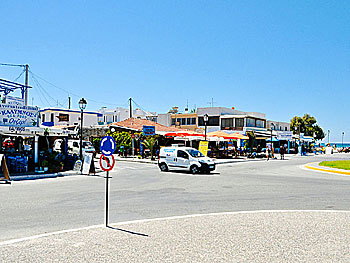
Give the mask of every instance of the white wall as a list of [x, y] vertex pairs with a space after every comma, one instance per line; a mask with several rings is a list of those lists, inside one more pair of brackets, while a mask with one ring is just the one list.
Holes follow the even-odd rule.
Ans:
[[[51, 122], [51, 116], [53, 113], [53, 118], [54, 126], [63, 126], [80, 125], [80, 118], [81, 114], [80, 111], [66, 110], [58, 110], [60, 111], [49, 109], [46, 109], [42, 110], [40, 114], [41, 114], [40, 124], [43, 124], [42, 123], [45, 117], [45, 122]], [[88, 111], [84, 113], [83, 118], [83, 125], [84, 127], [88, 127], [92, 125], [97, 125], [98, 123], [98, 117], [97, 113], [92, 113]], [[68, 114], [69, 116], [69, 121], [59, 121], [58, 117], [60, 113], [63, 114]]]

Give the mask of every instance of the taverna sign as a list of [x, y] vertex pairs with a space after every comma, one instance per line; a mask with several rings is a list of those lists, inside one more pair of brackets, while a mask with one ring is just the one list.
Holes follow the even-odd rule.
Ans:
[[39, 109], [38, 107], [28, 106], [14, 105], [6, 104], [0, 104], [0, 126], [26, 127], [33, 127], [33, 126], [37, 127], [38, 125], [39, 113]]

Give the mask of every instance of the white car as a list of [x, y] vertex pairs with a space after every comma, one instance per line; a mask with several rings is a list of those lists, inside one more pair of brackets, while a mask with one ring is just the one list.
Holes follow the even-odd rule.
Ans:
[[[68, 140], [68, 153], [71, 154], [75, 154], [79, 155], [80, 153], [80, 140]], [[82, 142], [83, 150], [82, 148], [83, 155], [84, 157], [85, 153], [92, 153], [95, 155], [96, 152], [95, 149], [90, 141], [87, 141], [83, 140]], [[53, 150], [59, 152], [61, 151], [61, 145], [63, 141], [63, 139], [56, 139], [54, 143], [54, 147]]]
[[209, 172], [215, 170], [215, 164], [212, 159], [205, 156], [199, 151], [196, 149], [188, 147], [164, 147], [160, 149], [158, 164], [161, 171], [165, 172], [172, 169], [175, 170], [185, 170], [189, 171], [193, 174], [201, 172], [211, 173]]

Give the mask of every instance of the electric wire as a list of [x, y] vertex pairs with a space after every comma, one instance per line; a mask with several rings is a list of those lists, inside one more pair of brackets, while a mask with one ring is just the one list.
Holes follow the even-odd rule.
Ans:
[[25, 68], [20, 74], [13, 82], [15, 82], [22, 76], [25, 71]]
[[[33, 73], [30, 69], [29, 71], [30, 73], [37, 78], [38, 78], [50, 85], [62, 91], [66, 92], [68, 96], [70, 95], [74, 96], [78, 98], [82, 97], [78, 95], [60, 87], [48, 81], [41, 77], [37, 74]], [[115, 104], [113, 104], [99, 101], [89, 98], [85, 98], [89, 101], [94, 102], [100, 104], [108, 105], [113, 106], [119, 106], [121, 105]], [[123, 104], [123, 106], [126, 105], [128, 104]]]
[[[44, 97], [43, 94], [42, 94], [40, 89], [38, 88], [36, 89], [40, 92], [38, 92], [39, 98], [43, 106], [44, 105], [46, 104], [44, 103], [42, 97]], [[34, 80], [32, 75], [30, 76], [32, 79], [32, 80], [36, 86], [38, 85], [34, 82], [36, 81]], [[51, 104], [46, 100], [49, 105]]]
[[56, 104], [56, 103], [60, 105], [62, 107], [64, 107], [59, 101], [54, 99], [42, 86], [38, 80], [33, 76], [33, 78], [37, 81], [35, 82], [39, 83], [39, 86], [46, 95]]

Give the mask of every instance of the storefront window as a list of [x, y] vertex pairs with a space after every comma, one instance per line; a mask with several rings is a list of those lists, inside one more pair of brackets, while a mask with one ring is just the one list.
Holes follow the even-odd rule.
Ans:
[[236, 118], [235, 121], [235, 127], [244, 127], [244, 119], [242, 118]]
[[[219, 123], [220, 121], [219, 116], [212, 116], [208, 118], [208, 121], [207, 126], [217, 126], [221, 125]], [[199, 126], [205, 126], [203, 117], [198, 117]]]
[[221, 119], [221, 129], [233, 128], [233, 119], [231, 118], [224, 118], [226, 119]]
[[247, 127], [255, 127], [255, 119], [251, 118], [247, 118]]

